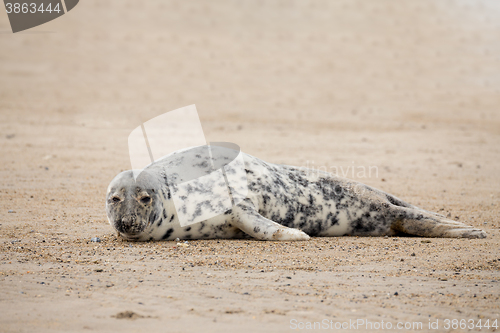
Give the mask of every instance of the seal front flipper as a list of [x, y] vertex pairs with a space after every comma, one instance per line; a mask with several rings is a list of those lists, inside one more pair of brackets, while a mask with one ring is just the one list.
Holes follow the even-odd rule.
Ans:
[[234, 219], [233, 224], [247, 234], [259, 240], [273, 240], [286, 241], [307, 240], [310, 238], [307, 234], [297, 229], [285, 227], [266, 218], [259, 214], [252, 204], [246, 201], [243, 201], [233, 208]]
[[482, 230], [470, 226], [463, 223], [443, 218], [436, 214], [426, 212], [422, 210], [402, 207], [397, 207], [396, 214], [396, 218], [390, 227], [394, 230], [399, 231], [413, 235], [425, 237], [467, 238], [486, 238], [486, 233]]

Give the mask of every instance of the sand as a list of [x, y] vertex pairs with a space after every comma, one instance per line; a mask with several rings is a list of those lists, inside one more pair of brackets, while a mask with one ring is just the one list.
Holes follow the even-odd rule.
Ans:
[[[341, 324], [359, 332], [385, 329], [440, 332], [461, 331], [452, 323], [470, 325], [500, 323], [500, 111], [500, 20], [500, 6], [494, 1], [210, 1], [159, 1], [85, 0], [63, 17], [22, 33], [12, 34], [5, 11], [0, 14], [0, 292], [0, 332], [146, 332], [266, 332], [339, 330]], [[131, 243], [118, 239], [106, 219], [104, 204], [106, 186], [117, 173], [130, 167], [126, 137], [136, 126], [162, 113], [196, 103], [207, 141], [234, 141], [246, 152], [270, 162], [327, 169], [389, 192], [416, 205], [484, 229], [489, 237], [482, 240], [385, 237], [377, 238], [314, 238], [306, 242], [264, 242], [251, 240], [189, 241], [186, 247], [175, 242]]]

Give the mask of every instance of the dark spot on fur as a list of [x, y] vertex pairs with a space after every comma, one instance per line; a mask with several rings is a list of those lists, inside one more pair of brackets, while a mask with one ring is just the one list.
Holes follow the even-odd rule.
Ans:
[[322, 230], [322, 222], [321, 220], [317, 220], [315, 221], [311, 221], [310, 224], [309, 228], [307, 228], [307, 232], [306, 233], [310, 236], [317, 236]]
[[154, 211], [152, 212], [151, 213], [149, 217], [149, 221], [152, 225], [153, 224], [157, 217], [156, 211], [155, 213]]
[[327, 224], [330, 226], [338, 225], [339, 223], [337, 216], [335, 215], [331, 212], [329, 212], [326, 218]]
[[162, 238], [162, 239], [166, 239], [169, 238], [174, 231], [174, 229], [173, 228], [169, 228], [165, 234]]
[[205, 226], [206, 225], [205, 222], [201, 222], [199, 223], [199, 227], [198, 231], [204, 230], [203, 229]]
[[293, 226], [295, 219], [295, 214], [293, 210], [291, 209], [289, 209], [283, 219], [281, 219], [280, 224], [281, 224], [288, 227], [293, 227]]
[[202, 215], [202, 207], [206, 207], [210, 209], [212, 209], [211, 202], [210, 200], [205, 200], [205, 201], [197, 203], [195, 210], [192, 215], [192, 218], [195, 218], [201, 215]]
[[343, 193], [343, 189], [340, 185], [336, 185], [334, 189], [334, 194], [338, 196], [339, 196]]
[[194, 164], [194, 166], [203, 168], [207, 168], [208, 166], [208, 165], [207, 161], [203, 161], [203, 162], [196, 164]]

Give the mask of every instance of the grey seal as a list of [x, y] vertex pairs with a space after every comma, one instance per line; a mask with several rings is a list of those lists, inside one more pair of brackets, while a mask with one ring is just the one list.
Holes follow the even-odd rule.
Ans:
[[[424, 237], [486, 238], [484, 231], [447, 218], [439, 214], [424, 210], [405, 202], [394, 196], [361, 183], [320, 171], [269, 163], [247, 154], [241, 153], [244, 161], [244, 177], [240, 177], [239, 182], [230, 184], [230, 191], [235, 193], [244, 186], [248, 188], [245, 198], [224, 213], [188, 226], [181, 226], [176, 211], [209, 212], [216, 209], [207, 201], [195, 204], [186, 199], [179, 207], [174, 207], [170, 178], [175, 178], [177, 173], [167, 172], [187, 165], [195, 169], [207, 165], [210, 157], [197, 153], [199, 147], [173, 153], [167, 158], [154, 162], [144, 169], [135, 180], [132, 170], [119, 173], [111, 182], [106, 193], [106, 211], [109, 222], [124, 239], [136, 241], [186, 239], [223, 239], [252, 237], [261, 240], [306, 240], [311, 237], [352, 236], [379, 236], [405, 234]], [[233, 172], [228, 168], [227, 173]]]

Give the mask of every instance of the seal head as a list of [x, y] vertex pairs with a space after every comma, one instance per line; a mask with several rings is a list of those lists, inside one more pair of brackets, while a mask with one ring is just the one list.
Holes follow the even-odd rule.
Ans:
[[160, 192], [159, 183], [155, 176], [147, 171], [142, 171], [135, 180], [132, 171], [126, 171], [117, 175], [111, 182], [108, 188], [106, 198], [106, 210], [108, 219], [111, 225], [119, 232], [121, 236], [128, 240], [139, 240], [144, 232], [160, 218], [158, 212], [161, 212], [163, 208], [163, 203], [159, 194]]

